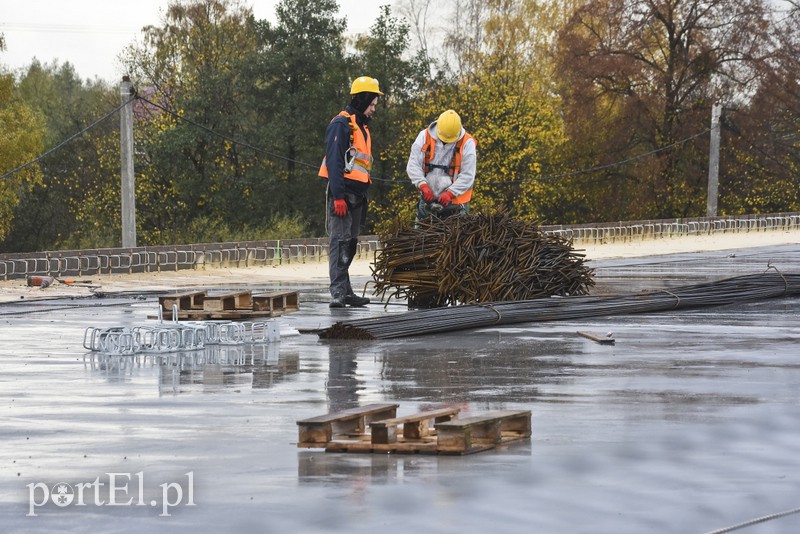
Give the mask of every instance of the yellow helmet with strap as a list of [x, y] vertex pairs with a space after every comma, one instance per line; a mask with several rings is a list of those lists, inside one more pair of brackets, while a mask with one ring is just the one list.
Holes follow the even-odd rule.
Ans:
[[363, 92], [368, 92], [375, 93], [379, 95], [383, 95], [379, 88], [379, 84], [378, 80], [367, 76], [362, 76], [355, 79], [352, 84], [350, 94], [352, 95]]

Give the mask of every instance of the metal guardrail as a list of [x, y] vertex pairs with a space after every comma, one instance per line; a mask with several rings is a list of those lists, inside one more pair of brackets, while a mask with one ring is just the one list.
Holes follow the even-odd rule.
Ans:
[[800, 213], [783, 213], [743, 216], [661, 220], [626, 221], [617, 223], [602, 223], [586, 225], [562, 226], [540, 226], [543, 232], [560, 236], [577, 242], [590, 243], [606, 243], [688, 236], [710, 235], [722, 233], [784, 231], [800, 229]]
[[[245, 267], [327, 261], [329, 244], [327, 239], [314, 238], [285, 240], [240, 242], [129, 248], [53, 251], [0, 255], [0, 280], [18, 279], [33, 275], [68, 276], [81, 276], [99, 274], [122, 274], [200, 269], [207, 267]], [[378, 236], [362, 236], [357, 247], [357, 258], [371, 258], [379, 245]]]
[[[257, 241], [148, 247], [55, 251], [13, 254], [0, 254], [0, 279], [18, 279], [33, 275], [68, 276], [173, 271], [211, 267], [244, 267], [326, 261], [328, 254], [328, 238], [311, 238], [267, 241]], [[539, 227], [543, 232], [569, 239], [576, 243], [605, 243], [723, 233], [781, 231], [800, 229], [800, 213], [776, 213], [759, 215], [658, 220], [626, 221], [579, 225], [549, 225]], [[373, 235], [359, 237], [357, 257], [361, 259], [371, 259], [380, 246], [380, 237]]]

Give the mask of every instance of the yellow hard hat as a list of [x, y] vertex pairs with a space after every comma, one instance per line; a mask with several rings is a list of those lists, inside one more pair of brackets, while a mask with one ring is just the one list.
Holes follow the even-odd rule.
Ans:
[[442, 113], [437, 120], [437, 135], [440, 140], [445, 143], [451, 143], [456, 141], [459, 137], [461, 131], [462, 125], [460, 117], [454, 110], [450, 109]]
[[379, 95], [383, 95], [379, 88], [379, 84], [378, 80], [367, 76], [362, 76], [355, 79], [352, 84], [350, 94], [352, 95], [363, 92], [368, 92], [375, 93]]

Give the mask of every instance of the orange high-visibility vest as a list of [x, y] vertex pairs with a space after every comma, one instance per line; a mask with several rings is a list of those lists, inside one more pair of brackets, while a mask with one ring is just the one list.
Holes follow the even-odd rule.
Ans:
[[[346, 111], [342, 111], [336, 116], [343, 116], [348, 118], [350, 125], [351, 132], [350, 137], [350, 148], [348, 152], [345, 156], [346, 164], [349, 159], [353, 159], [352, 169], [344, 173], [344, 177], [358, 182], [371, 183], [370, 173], [373, 160], [371, 153], [371, 139], [368, 128], [365, 124], [366, 137], [356, 122], [356, 114], [350, 115]], [[324, 157], [318, 175], [328, 179], [328, 171], [325, 158]]]
[[[466, 133], [463, 137], [457, 141], [453, 156], [448, 167], [436, 166], [446, 170], [454, 183], [456, 175], [460, 172], [463, 154], [462, 153], [464, 143], [471, 138], [477, 147], [477, 142], [470, 134]], [[430, 134], [430, 130], [426, 130], [426, 138], [422, 148], [424, 155], [423, 172], [426, 176], [434, 166], [430, 163], [433, 159], [435, 150], [436, 142]], [[464, 204], [470, 201], [472, 194], [472, 188], [451, 200], [453, 204]]]

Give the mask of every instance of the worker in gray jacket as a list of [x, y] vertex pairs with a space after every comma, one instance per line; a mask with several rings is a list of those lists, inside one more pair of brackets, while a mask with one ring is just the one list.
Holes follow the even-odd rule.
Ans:
[[472, 193], [476, 171], [477, 155], [475, 139], [462, 127], [461, 118], [454, 110], [450, 109], [442, 113], [437, 120], [419, 133], [412, 146], [406, 169], [410, 180], [420, 192], [420, 198], [417, 208], [417, 221], [434, 215], [441, 218], [467, 213]]

